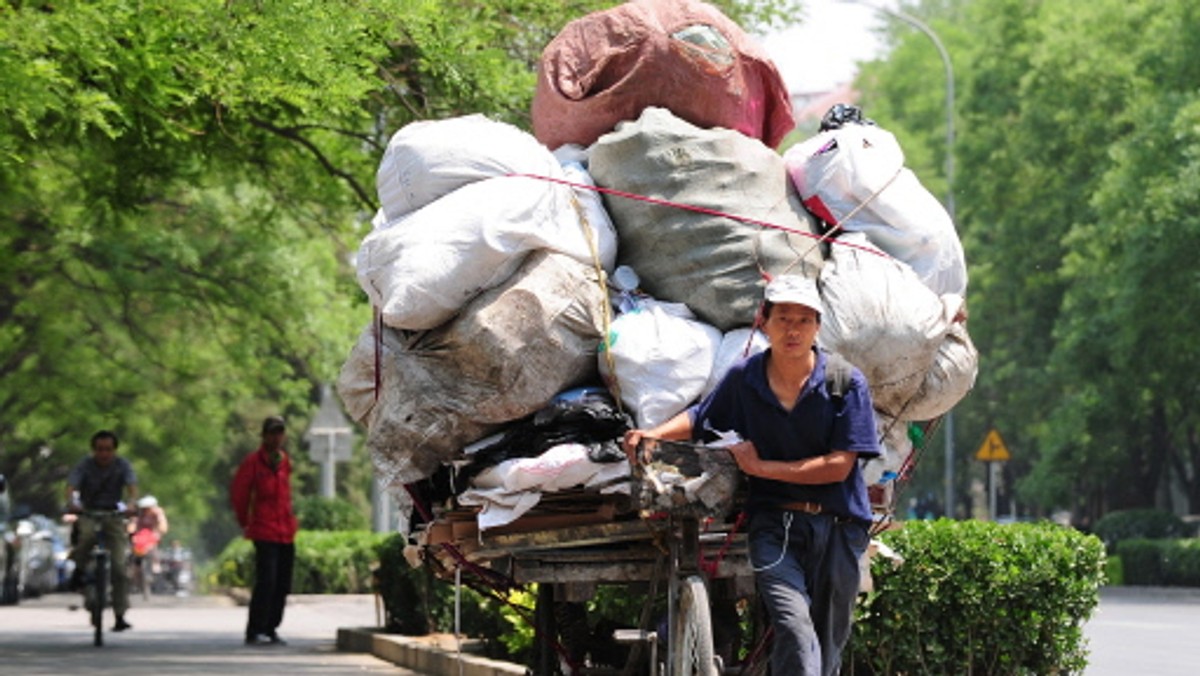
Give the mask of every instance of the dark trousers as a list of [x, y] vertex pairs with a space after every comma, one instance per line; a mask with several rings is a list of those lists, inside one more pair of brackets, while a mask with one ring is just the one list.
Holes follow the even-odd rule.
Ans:
[[254, 540], [255, 551], [256, 575], [249, 608], [249, 617], [246, 629], [247, 638], [260, 634], [273, 635], [282, 620], [286, 599], [291, 590], [295, 554], [294, 544], [269, 542]]
[[832, 676], [839, 673], [842, 651], [850, 635], [853, 610], [860, 582], [859, 561], [870, 541], [866, 525], [838, 519], [830, 515], [816, 515], [768, 510], [754, 515], [749, 531], [751, 560], [755, 570], [757, 589], [767, 608], [774, 631], [771, 665], [772, 674], [791, 676]]

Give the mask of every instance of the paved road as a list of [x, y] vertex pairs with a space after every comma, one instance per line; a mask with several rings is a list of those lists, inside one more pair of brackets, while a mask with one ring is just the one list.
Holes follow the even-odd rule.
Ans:
[[280, 633], [290, 643], [286, 646], [247, 647], [242, 642], [246, 610], [224, 597], [179, 598], [155, 595], [148, 602], [137, 598], [127, 617], [135, 629], [119, 634], [105, 632], [105, 646], [95, 648], [86, 611], [67, 608], [79, 598], [72, 594], [55, 594], [23, 601], [17, 606], [0, 607], [0, 674], [119, 674], [133, 676], [280, 674], [292, 676], [384, 673], [399, 676], [416, 674], [369, 655], [338, 653], [335, 644], [338, 628], [376, 625], [373, 596], [322, 597], [294, 596], [290, 601]]
[[1192, 676], [1200, 672], [1200, 643], [1195, 637], [1200, 625], [1200, 589], [1103, 588], [1098, 610], [1085, 626], [1085, 635], [1089, 641], [1090, 657], [1085, 676]]

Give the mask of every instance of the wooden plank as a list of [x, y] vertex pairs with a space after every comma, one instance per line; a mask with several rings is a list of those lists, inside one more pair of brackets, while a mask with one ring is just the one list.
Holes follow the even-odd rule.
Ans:
[[642, 520], [611, 522], [519, 533], [493, 535], [487, 532], [481, 539], [484, 548], [516, 552], [533, 549], [579, 547], [637, 540], [651, 540], [655, 534]]
[[521, 560], [560, 564], [577, 564], [600, 563], [630, 561], [655, 561], [663, 556], [662, 551], [652, 547], [639, 547], [637, 548], [590, 548], [566, 550], [538, 550], [527, 552], [518, 556]]
[[540, 583], [567, 583], [580, 582], [611, 583], [644, 582], [653, 575], [653, 564], [646, 562], [633, 562], [604, 564], [584, 566], [572, 565], [544, 565], [537, 561], [514, 560], [513, 577], [520, 584], [535, 582]]
[[615, 516], [615, 507], [610, 504], [599, 504], [594, 511], [568, 513], [564, 512], [548, 514], [531, 512], [508, 524], [488, 530], [481, 537], [475, 513], [459, 511], [445, 513], [427, 528], [428, 534], [425, 544], [432, 545], [444, 542], [466, 542], [489, 543], [495, 538], [507, 534], [533, 532], [558, 532], [566, 527], [610, 523]]

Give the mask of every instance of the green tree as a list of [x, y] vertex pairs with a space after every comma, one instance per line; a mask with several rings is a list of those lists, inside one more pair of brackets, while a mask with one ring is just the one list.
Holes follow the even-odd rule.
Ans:
[[[11, 478], [16, 499], [53, 513], [68, 467], [86, 453], [87, 438], [99, 427], [115, 428], [140, 474], [143, 490], [158, 494], [177, 529], [206, 532], [217, 548], [233, 533], [224, 492], [234, 465], [257, 441], [257, 421], [270, 412], [289, 416], [295, 450], [322, 383], [331, 380], [370, 313], [348, 262], [376, 205], [372, 177], [389, 134], [410, 121], [481, 112], [525, 127], [540, 49], [567, 21], [615, 2], [543, 0], [389, 0], [256, 2], [183, 0], [9, 1], [0, 4], [0, 299], [0, 470]], [[748, 22], [777, 21], [796, 9], [796, 1], [719, 3], [734, 18]], [[303, 493], [315, 487], [315, 470], [297, 453]]]
[[[1020, 0], [965, 0], [923, 3], [911, 8], [930, 22], [946, 42], [955, 65], [957, 91], [956, 196], [958, 223], [970, 265], [971, 333], [982, 355], [976, 391], [960, 407], [959, 448], [972, 449], [990, 426], [1000, 427], [1017, 456], [1007, 469], [1018, 482], [1018, 494], [1034, 508], [1072, 507], [1094, 520], [1106, 508], [1154, 505], [1174, 483], [1189, 497], [1188, 511], [1200, 508], [1197, 480], [1200, 458], [1196, 420], [1188, 405], [1195, 389], [1184, 376], [1197, 366], [1187, 342], [1196, 325], [1198, 282], [1188, 255], [1196, 245], [1196, 80], [1200, 43], [1194, 35], [1200, 14], [1190, 3], [1170, 0], [1147, 7], [1115, 1], [1035, 3]], [[897, 46], [888, 59], [864, 71], [864, 101], [873, 117], [896, 131], [919, 175], [936, 191], [940, 168], [935, 163], [942, 121], [928, 103], [940, 93], [928, 83], [937, 56], [921, 36], [897, 27], [890, 32]]]

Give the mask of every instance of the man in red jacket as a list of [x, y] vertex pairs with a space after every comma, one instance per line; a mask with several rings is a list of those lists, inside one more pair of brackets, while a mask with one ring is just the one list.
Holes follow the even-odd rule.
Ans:
[[245, 640], [247, 645], [287, 644], [276, 632], [282, 618], [287, 596], [291, 588], [294, 559], [294, 539], [298, 524], [292, 506], [290, 486], [291, 463], [283, 447], [286, 437], [286, 424], [282, 417], [270, 416], [262, 424], [262, 445], [242, 461], [234, 478], [231, 490], [231, 499], [235, 514], [246, 538], [252, 540], [255, 546], [256, 576], [251, 598]]

